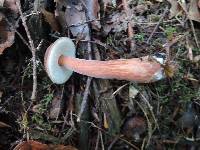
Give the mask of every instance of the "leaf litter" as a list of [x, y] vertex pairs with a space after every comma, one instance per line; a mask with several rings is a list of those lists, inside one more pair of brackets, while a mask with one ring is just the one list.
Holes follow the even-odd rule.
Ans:
[[[184, 1], [169, 0], [165, 1], [160, 0], [148, 1], [131, 1], [125, 0], [121, 1], [107, 0], [97, 1], [81, 0], [69, 1], [57, 0], [53, 1], [49, 0], [45, 3], [39, 0], [35, 0], [34, 4], [29, 1], [22, 2], [22, 9], [28, 23], [28, 27], [31, 32], [31, 36], [35, 36], [44, 28], [44, 34], [37, 35], [41, 38], [30, 37], [41, 41], [32, 40], [37, 47], [38, 95], [35, 101], [30, 101], [32, 79], [30, 78], [32, 74], [27, 36], [20, 21], [17, 7], [14, 0], [6, 0], [0, 2], [0, 29], [1, 33], [0, 50], [0, 62], [1, 66], [0, 75], [0, 89], [1, 93], [0, 100], [0, 113], [3, 117], [0, 121], [0, 135], [6, 131], [4, 138], [0, 140], [0, 149], [7, 149], [15, 145], [15, 149], [27, 149], [27, 147], [34, 149], [90, 149], [123, 149], [168, 148], [188, 147], [192, 149], [200, 147], [199, 142], [199, 121], [200, 105], [198, 101], [200, 97], [200, 79], [199, 75], [200, 67], [200, 51], [198, 47], [200, 14], [198, 0]], [[72, 78], [64, 85], [60, 86], [52, 84], [45, 72], [42, 62], [46, 48], [58, 38], [63, 36], [72, 38], [77, 48], [77, 54], [78, 58], [103, 60], [131, 58], [152, 55], [156, 53], [166, 53], [167, 60], [178, 63], [178, 71], [168, 63], [163, 66], [168, 77], [167, 79], [151, 84], [140, 84], [124, 81], [94, 79], [90, 80], [83, 76], [74, 73]], [[33, 19], [35, 14], [39, 16], [39, 22]], [[81, 105], [84, 96], [86, 99], [86, 105]], [[33, 27], [32, 22], [39, 25]], [[84, 112], [79, 116], [81, 108]], [[12, 119], [6, 119], [10, 114]], [[190, 126], [184, 126], [185, 122]], [[76, 122], [78, 116], [80, 121]], [[16, 126], [12, 121], [17, 122]], [[19, 140], [23, 141], [16, 144]], [[16, 65], [7, 65], [12, 63]]]

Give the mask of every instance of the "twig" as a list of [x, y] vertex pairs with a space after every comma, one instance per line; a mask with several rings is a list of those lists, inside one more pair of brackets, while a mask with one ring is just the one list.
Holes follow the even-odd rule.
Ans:
[[198, 48], [200, 47], [198, 41], [198, 40], [194, 26], [193, 21], [188, 17], [190, 22], [192, 31], [194, 36], [195, 41]]
[[[150, 118], [149, 118], [147, 113], [145, 109], [144, 107], [143, 109], [143, 107], [139, 102], [135, 100], [135, 101], [140, 108], [143, 112], [146, 118], [148, 127], [148, 140], [147, 138], [146, 146], [149, 145], [151, 137], [152, 137], [153, 132], [152, 125], [150, 121]], [[143, 142], [142, 147], [143, 147], [144, 147], [144, 143]], [[142, 149], [144, 148], [141, 148], [141, 150]]]
[[162, 15], [154, 29], [150, 35], [147, 41], [147, 44], [149, 44], [149, 43], [152, 38], [154, 34], [158, 28], [160, 24], [163, 20], [168, 10], [168, 7], [166, 7], [163, 14]]
[[[81, 116], [84, 111], [86, 107], [89, 93], [89, 88], [91, 84], [92, 79], [93, 78], [89, 77], [87, 79], [86, 87], [84, 92], [83, 99], [81, 104], [81, 108], [77, 118], [77, 122], [81, 122], [80, 121]], [[88, 52], [88, 56], [91, 61], [92, 57], [92, 53], [91, 55], [92, 50], [91, 48], [91, 44], [89, 41], [87, 44]], [[87, 14], [88, 12], [88, 10], [84, 2], [81, 0], [81, 1], [85, 8], [87, 13], [85, 13], [86, 15], [86, 21], [90, 19], [89, 18]], [[89, 32], [87, 36], [86, 35], [86, 40], [91, 41], [90, 33], [90, 29]], [[89, 30], [89, 27], [88, 28]]]
[[192, 62], [194, 59], [193, 55], [192, 48], [189, 42], [188, 36], [186, 36], [186, 47], [188, 51], [187, 55], [190, 61]]
[[[135, 49], [135, 42], [133, 38], [134, 36], [134, 32], [132, 27], [132, 23], [129, 21], [127, 25], [128, 25], [128, 35], [130, 42], [130, 47], [133, 52]], [[132, 16], [130, 14], [130, 9], [129, 8], [126, 0], [122, 0], [123, 7], [125, 11], [127, 17], [128, 17]]]
[[72, 24], [68, 26], [66, 26], [67, 28], [74, 27], [82, 26], [82, 25], [90, 23], [96, 21], [100, 21], [100, 19], [90, 19], [92, 20], [83, 21], [85, 22], [80, 22], [76, 24]]
[[98, 133], [96, 141], [95, 150], [98, 150], [99, 141], [100, 137], [100, 130], [98, 130]]
[[101, 144], [101, 149], [104, 150], [105, 150], [104, 146], [102, 133], [100, 129], [99, 131]]
[[31, 48], [32, 56], [33, 72], [33, 87], [32, 91], [31, 100], [36, 100], [37, 92], [37, 75], [36, 60], [36, 48], [34, 46], [33, 39], [32, 41], [31, 36], [27, 26], [25, 17], [24, 17], [22, 12], [20, 0], [17, 0], [16, 3], [17, 6], [19, 10], [20, 15], [22, 22], [23, 25], [26, 32], [27, 36], [29, 40], [29, 43]]
[[179, 35], [179, 36], [175, 38], [171, 41], [163, 45], [164, 49], [165, 47], [166, 53], [166, 58], [167, 62], [169, 60], [174, 60], [177, 56], [176, 54], [172, 59], [170, 53], [170, 48], [180, 40], [184, 37], [188, 35], [190, 33], [187, 32], [183, 35]]
[[81, 108], [77, 118], [77, 122], [80, 122], [80, 117], [81, 119], [82, 114], [84, 111], [87, 104], [87, 101], [89, 93], [89, 89], [92, 79], [91, 77], [88, 77], [86, 85], [86, 90], [85, 88], [83, 99], [81, 104]]
[[116, 136], [111, 143], [108, 148], [108, 150], [111, 150], [114, 144], [118, 141], [119, 138], [120, 137]]
[[16, 34], [17, 32], [17, 34], [21, 39], [23, 42], [30, 50], [31, 52], [31, 48], [28, 43], [23, 37], [17, 30], [12, 23], [11, 24], [7, 17], [5, 17], [5, 20], [7, 23], [12, 29], [13, 30], [14, 30]]
[[194, 26], [193, 21], [191, 19], [189, 14], [188, 13], [188, 12], [181, 3], [182, 2], [178, 2], [182, 8], [182, 9], [185, 13], [187, 18], [188, 18], [191, 25], [191, 28], [194, 36], [195, 42], [198, 48], [200, 47], [198, 41], [198, 40]]

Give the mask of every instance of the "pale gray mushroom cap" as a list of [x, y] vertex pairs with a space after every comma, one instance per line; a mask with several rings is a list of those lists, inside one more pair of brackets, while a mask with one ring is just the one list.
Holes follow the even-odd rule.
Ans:
[[59, 65], [58, 62], [59, 58], [61, 55], [66, 56], [75, 57], [75, 46], [71, 39], [66, 37], [62, 37], [57, 40], [51, 45], [48, 48], [45, 54], [44, 62], [46, 71], [48, 75], [52, 81], [54, 83], [58, 84], [62, 84], [66, 82], [70, 77], [72, 75], [73, 71], [68, 69], [64, 67]]

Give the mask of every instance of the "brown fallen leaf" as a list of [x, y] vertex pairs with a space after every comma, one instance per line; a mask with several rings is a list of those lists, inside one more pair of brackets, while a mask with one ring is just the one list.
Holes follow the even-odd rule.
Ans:
[[[195, 21], [200, 22], [200, 11], [199, 9], [200, 5], [200, 1], [198, 0], [192, 0], [188, 2], [190, 3], [186, 4], [184, 1], [170, 0], [166, 0], [171, 4], [170, 13], [170, 18], [175, 17], [178, 13], [179, 15], [186, 14], [188, 18]], [[188, 11], [187, 12], [187, 7], [186, 5], [190, 6], [189, 7]]]
[[0, 22], [0, 34], [1, 32], [0, 37], [1, 41], [0, 42], [0, 54], [2, 54], [5, 49], [11, 46], [14, 42], [15, 32], [9, 29], [9, 25], [7, 23], [5, 19], [5, 17], [1, 12], [0, 15], [1, 17], [0, 18], [2, 18]]
[[177, 0], [166, 0], [171, 4], [170, 13], [170, 18], [172, 18], [178, 14], [182, 11], [181, 7]]
[[147, 11], [148, 9], [148, 5], [146, 4], [140, 4], [135, 7], [135, 12], [140, 14], [141, 15]]
[[45, 144], [43, 144], [39, 142], [31, 140], [27, 141], [25, 141], [17, 145], [14, 149], [15, 150], [48, 150], [48, 146]]
[[[56, 9], [55, 14], [56, 12], [56, 18], [58, 18], [59, 22], [64, 30], [67, 28], [71, 31], [72, 35], [81, 39], [83, 39], [86, 37], [88, 37], [89, 30], [88, 26], [86, 22], [86, 17], [85, 10], [81, 2], [77, 3], [73, 3], [69, 1], [60, 0], [56, 0]], [[64, 10], [62, 9], [65, 8]]]
[[59, 145], [49, 145], [49, 149], [47, 150], [78, 150], [78, 149], [72, 146], [68, 145], [69, 146]]
[[18, 14], [19, 11], [17, 5], [16, 4], [16, 0], [4, 0], [4, 5], [5, 7], [10, 9], [11, 10], [16, 14]]
[[49, 117], [52, 119], [57, 119], [59, 115], [61, 112], [61, 106], [62, 108], [61, 104], [61, 100], [62, 100], [60, 96], [61, 95], [58, 95], [53, 98], [51, 106], [50, 111]]
[[53, 144], [47, 145], [48, 144], [43, 144], [39, 142], [31, 140], [27, 141], [25, 141], [17, 145], [14, 149], [15, 150], [78, 150], [78, 149], [70, 145], [66, 146], [62, 145], [51, 145]]
[[[82, 7], [78, 5], [77, 6], [73, 6], [72, 4], [71, 8], [67, 9], [66, 10], [65, 15], [68, 26], [76, 25], [72, 27], [70, 27], [70, 29], [71, 31], [74, 36], [83, 37], [85, 37], [87, 33], [87, 25], [83, 23], [86, 22], [86, 18], [85, 13]], [[78, 24], [82, 24], [83, 25], [78, 25]], [[79, 26], [76, 26], [77, 25]]]
[[60, 32], [60, 27], [55, 17], [55, 14], [47, 11], [44, 9], [41, 11], [45, 18], [45, 19], [49, 24], [54, 31]]
[[103, 30], [106, 35], [112, 31], [113, 32], [117, 32], [126, 31], [128, 27], [127, 22], [123, 20], [127, 20], [126, 14], [124, 13], [114, 12], [113, 14], [109, 15], [105, 25], [103, 26]]
[[100, 18], [99, 16], [100, 6], [98, 0], [91, 0], [93, 1], [89, 0], [86, 0], [86, 6], [88, 10], [88, 14], [89, 20], [95, 20], [91, 22], [92, 24], [92, 28], [99, 31], [101, 27], [100, 22], [99, 20], [96, 20]]
[[198, 0], [191, 0], [190, 3], [189, 12], [188, 13], [188, 17], [192, 20], [199, 22], [200, 22], [200, 11], [198, 7]]
[[[4, 7], [4, 8], [9, 10], [9, 14], [7, 14], [7, 11], [3, 12], [5, 13], [0, 12], [0, 40], [0, 55], [2, 54], [5, 49], [9, 47], [14, 43], [15, 33], [14, 29], [12, 28], [15, 27], [15, 19], [18, 15], [18, 9], [16, 5], [16, 0], [2, 0], [0, 4], [0, 6]], [[10, 25], [11, 24], [13, 24], [13, 26], [14, 27], [10, 27]], [[10, 15], [9, 16], [7, 19], [7, 15]], [[10, 23], [9, 25], [8, 23], [9, 20], [9, 24]]]

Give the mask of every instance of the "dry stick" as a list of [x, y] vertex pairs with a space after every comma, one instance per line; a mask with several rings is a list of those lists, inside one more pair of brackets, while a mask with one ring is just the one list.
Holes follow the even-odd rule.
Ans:
[[81, 109], [79, 113], [77, 118], [77, 122], [80, 122], [80, 119], [86, 107], [87, 103], [88, 96], [89, 94], [89, 90], [92, 79], [91, 77], [88, 77], [86, 85], [86, 90], [85, 88], [83, 99], [81, 105]]
[[[130, 42], [130, 46], [131, 50], [135, 50], [135, 41], [133, 40], [134, 34], [134, 33], [131, 22], [129, 20], [128, 22], [128, 34]], [[129, 8], [126, 0], [122, 0], [123, 6], [124, 9], [127, 17], [128, 17], [132, 16], [130, 14], [130, 9]]]
[[168, 7], [166, 7], [163, 14], [162, 15], [154, 29], [149, 37], [147, 41], [147, 44], [149, 44], [149, 43], [152, 38], [154, 34], [158, 28], [160, 24], [164, 18], [168, 10]]
[[100, 131], [98, 130], [97, 138], [96, 141], [95, 150], [96, 150], [100, 149], [98, 148], [100, 136]]
[[101, 130], [99, 130], [100, 135], [101, 147], [102, 150], [106, 150], [105, 149], [104, 147], [105, 147], [103, 142], [103, 138]]
[[111, 143], [108, 148], [108, 150], [111, 150], [113, 146], [119, 139], [119, 138], [120, 137], [116, 136]]
[[[199, 48], [198, 37], [197, 39], [196, 31], [195, 31], [193, 22], [190, 18], [188, 13], [186, 9], [183, 9], [183, 10], [185, 13], [187, 18], [189, 19], [192, 30], [194, 37], [195, 42], [198, 48]], [[179, 3], [180, 5], [180, 2]], [[183, 7], [182, 6], [182, 8], [183, 8]]]
[[16, 2], [17, 8], [18, 6], [19, 11], [23, 26], [24, 26], [27, 36], [29, 40], [29, 43], [31, 48], [32, 56], [33, 72], [33, 87], [32, 91], [31, 100], [35, 100], [36, 99], [37, 91], [37, 72], [36, 68], [37, 70], [36, 65], [36, 48], [34, 46], [33, 42], [31, 38], [30, 33], [26, 24], [26, 20], [25, 17], [24, 17], [22, 12], [20, 0], [17, 0]]
[[7, 23], [12, 29], [13, 30], [14, 30], [16, 34], [17, 32], [17, 34], [21, 39], [23, 42], [30, 50], [31, 52], [31, 47], [29, 45], [23, 37], [17, 30], [14, 26], [13, 24], [12, 26], [12, 22], [11, 24], [6, 16], [5, 19], [5, 20]]
[[191, 26], [194, 37], [196, 44], [198, 48], [200, 47], [198, 41], [198, 40], [194, 26], [193, 21], [190, 19], [189, 19]]
[[[77, 122], [80, 122], [80, 119], [86, 107], [89, 93], [89, 89], [91, 84], [92, 78], [90, 77], [87, 78], [86, 87], [84, 92], [83, 99], [81, 104], [81, 108], [77, 118]], [[91, 48], [91, 44], [89, 41], [87, 44], [88, 52], [88, 56], [90, 61], [92, 58], [92, 53], [91, 55], [92, 51]], [[87, 40], [91, 41], [90, 32], [90, 30], [86, 38], [86, 40]], [[84, 2], [81, 0], [81, 1], [84, 6], [86, 11], [88, 11], [88, 10]], [[87, 14], [89, 12], [84, 13], [86, 14], [86, 22], [89, 18]], [[88, 28], [89, 30], [89, 27], [87, 24]]]

